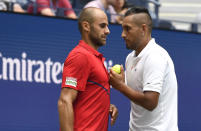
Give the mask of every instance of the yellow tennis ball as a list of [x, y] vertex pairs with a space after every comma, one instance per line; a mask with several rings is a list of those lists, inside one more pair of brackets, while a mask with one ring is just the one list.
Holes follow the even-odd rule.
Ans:
[[113, 66], [112, 69], [114, 71], [119, 74], [121, 73], [121, 66], [118, 64], [117, 64]]

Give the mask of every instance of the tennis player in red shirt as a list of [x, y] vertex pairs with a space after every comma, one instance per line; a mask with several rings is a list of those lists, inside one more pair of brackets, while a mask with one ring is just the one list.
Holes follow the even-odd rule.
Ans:
[[79, 43], [69, 54], [64, 64], [62, 80], [62, 86], [61, 93], [60, 97], [58, 101], [58, 108], [60, 121], [60, 125], [61, 131], [107, 131], [108, 127], [109, 113], [111, 116], [111, 125], [113, 125], [116, 119], [118, 114], [118, 110], [114, 105], [110, 104], [110, 95], [109, 76], [107, 71], [104, 65], [104, 58], [102, 54], [98, 52], [98, 48], [106, 44], [106, 40], [107, 36], [110, 32], [108, 28], [108, 20], [106, 14], [101, 10], [97, 8], [87, 8], [82, 11], [78, 20], [79, 29], [81, 33], [82, 39]]

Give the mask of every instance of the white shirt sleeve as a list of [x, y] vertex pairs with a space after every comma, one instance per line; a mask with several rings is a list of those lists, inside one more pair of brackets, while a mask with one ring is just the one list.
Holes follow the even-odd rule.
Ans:
[[160, 93], [161, 93], [164, 81], [166, 67], [167, 65], [167, 60], [161, 55], [157, 53], [152, 53], [154, 54], [149, 54], [151, 55], [147, 57], [147, 59], [144, 64], [143, 81], [143, 91], [154, 91]]

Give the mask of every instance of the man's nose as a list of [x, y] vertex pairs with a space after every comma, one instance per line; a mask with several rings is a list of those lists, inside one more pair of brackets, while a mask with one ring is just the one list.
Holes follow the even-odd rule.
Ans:
[[124, 31], [122, 31], [121, 37], [124, 38], [126, 37], [126, 35]]
[[106, 35], [110, 34], [110, 31], [108, 27], [106, 27], [105, 32]]

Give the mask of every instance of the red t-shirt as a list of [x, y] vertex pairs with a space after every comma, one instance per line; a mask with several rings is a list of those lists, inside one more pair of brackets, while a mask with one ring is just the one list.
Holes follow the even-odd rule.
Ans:
[[110, 95], [109, 78], [108, 73], [104, 65], [104, 59], [103, 55], [91, 47], [82, 40], [81, 40], [78, 46], [77, 46], [71, 51], [64, 64], [62, 82], [62, 88], [66, 87], [75, 89], [79, 92], [77, 98], [73, 104], [74, 112], [74, 131], [107, 131], [108, 127], [109, 112], [110, 102]]
[[[69, 0], [56, 0], [56, 2], [54, 3], [50, 0], [36, 0], [37, 6], [37, 13], [40, 13], [42, 9], [49, 8], [54, 8], [54, 9], [59, 8], [63, 8], [65, 9], [64, 13], [66, 17], [67, 16], [72, 13], [74, 13], [74, 12], [70, 3]], [[33, 6], [30, 6], [28, 10], [29, 13], [33, 13]], [[51, 7], [51, 2], [52, 4], [53, 7]]]

